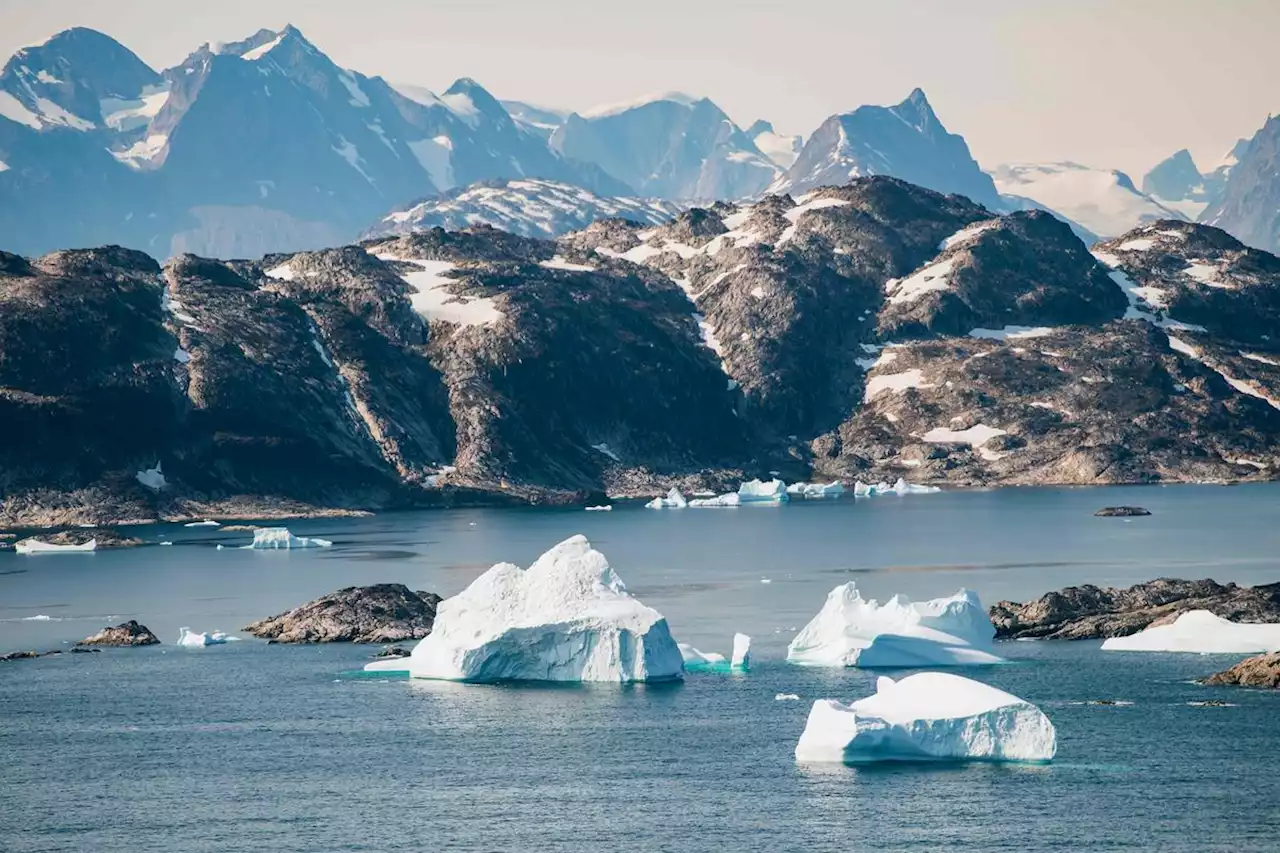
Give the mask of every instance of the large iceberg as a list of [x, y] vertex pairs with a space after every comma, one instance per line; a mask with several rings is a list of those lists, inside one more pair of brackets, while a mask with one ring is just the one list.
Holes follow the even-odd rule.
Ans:
[[788, 662], [817, 666], [878, 668], [983, 665], [1004, 662], [993, 651], [994, 628], [976, 593], [962, 589], [953, 596], [916, 603], [898, 594], [881, 606], [876, 600], [863, 600], [853, 581], [832, 589], [821, 610], [788, 645]]
[[369, 664], [367, 671], [408, 671], [412, 677], [479, 682], [518, 680], [574, 682], [636, 682], [680, 679], [683, 674], [682, 656], [661, 614], [630, 596], [602, 553], [593, 549], [585, 537], [577, 534], [547, 551], [525, 571], [510, 563], [495, 564], [460, 593], [439, 603], [432, 632], [417, 644], [407, 659]]
[[54, 544], [31, 538], [16, 543], [14, 547], [15, 553], [29, 555], [75, 553], [84, 553], [96, 551], [97, 541], [93, 539], [80, 544]]
[[252, 544], [243, 547], [247, 549], [266, 550], [315, 548], [326, 548], [332, 545], [331, 541], [314, 537], [296, 537], [287, 528], [281, 527], [275, 528], [260, 528], [254, 531], [254, 539]]
[[187, 627], [181, 627], [177, 645], [187, 647], [206, 647], [212, 645], [217, 645], [239, 640], [239, 638], [220, 631], [208, 632], [193, 632]]
[[847, 705], [834, 700], [816, 700], [795, 751], [797, 761], [859, 763], [883, 761], [976, 760], [1046, 762], [1056, 754], [1056, 734], [1052, 723], [1037, 707], [1017, 697], [983, 683], [952, 674], [929, 672], [912, 675], [898, 681], [882, 676], [877, 681], [875, 694]]
[[1102, 645], [1102, 650], [1119, 651], [1177, 652], [1211, 654], [1253, 654], [1280, 651], [1280, 624], [1256, 623], [1236, 623], [1204, 610], [1193, 610], [1182, 613], [1172, 622], [1148, 628], [1133, 635], [1106, 639]]
[[656, 497], [645, 505], [646, 508], [656, 509], [669, 508], [684, 508], [689, 504], [678, 489], [673, 487], [668, 493], [666, 497]]
[[845, 490], [842, 484], [837, 481], [825, 484], [819, 483], [795, 483], [787, 486], [786, 491], [788, 495], [808, 499], [816, 499], [837, 498], [845, 494]]
[[744, 671], [750, 667], [750, 637], [742, 633], [735, 633], [733, 641], [733, 650], [731, 659], [715, 652], [702, 652], [688, 644], [679, 643], [678, 647], [686, 669], [691, 670], [726, 671]]
[[757, 479], [741, 483], [737, 493], [741, 503], [760, 502], [778, 503], [788, 501], [786, 483], [779, 479], [773, 479], [766, 482]]

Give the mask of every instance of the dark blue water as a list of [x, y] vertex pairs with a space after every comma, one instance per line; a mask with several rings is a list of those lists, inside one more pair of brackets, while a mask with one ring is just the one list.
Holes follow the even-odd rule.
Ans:
[[[163, 647], [48, 658], [0, 666], [0, 851], [229, 850], [1001, 850], [1275, 851], [1280, 824], [1280, 694], [1199, 687], [1191, 680], [1233, 662], [1233, 658], [1101, 653], [1096, 642], [1003, 644], [1014, 664], [980, 671], [979, 677], [1040, 705], [1059, 729], [1059, 759], [1047, 767], [973, 766], [798, 767], [791, 754], [814, 698], [852, 699], [872, 692], [872, 673], [796, 668], [781, 662], [786, 643], [835, 584], [853, 579], [871, 595], [939, 596], [967, 584], [990, 602], [1082, 582], [1128, 583], [1163, 575], [1257, 582], [1280, 580], [1280, 487], [1252, 486], [978, 492], [785, 507], [673, 512], [474, 511], [294, 523], [293, 531], [335, 539], [331, 551], [283, 553], [214, 550], [212, 541], [245, 542], [248, 534], [145, 527], [143, 536], [177, 542], [169, 547], [71, 557], [0, 558], [0, 650], [56, 647], [119, 619], [138, 618], [170, 642], [180, 626], [231, 629], [343, 585], [394, 579], [450, 595], [495, 560], [526, 562], [555, 541], [581, 531], [607, 554], [633, 592], [665, 613], [679, 639], [726, 653], [735, 629], [754, 636], [756, 665], [747, 677], [695, 674], [678, 686], [514, 688], [371, 679], [355, 675], [371, 650], [353, 646], [279, 647], [251, 641], [197, 651]], [[1097, 506], [1143, 504], [1157, 514], [1131, 522], [1091, 517]], [[1098, 698], [1131, 701], [1126, 707], [1082, 704]], [[1204, 699], [1226, 699], [1233, 707], [1193, 707]], [[776, 693], [798, 693], [801, 702], [774, 701]]]

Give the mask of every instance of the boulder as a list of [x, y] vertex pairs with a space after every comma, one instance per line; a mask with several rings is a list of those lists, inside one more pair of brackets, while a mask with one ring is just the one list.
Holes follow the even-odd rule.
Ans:
[[1134, 517], [1149, 516], [1152, 514], [1150, 510], [1142, 507], [1132, 506], [1113, 506], [1100, 509], [1094, 513], [1095, 517]]
[[1272, 652], [1251, 657], [1223, 671], [1214, 674], [1202, 680], [1202, 684], [1223, 686], [1228, 685], [1246, 687], [1272, 689], [1280, 689], [1280, 652]]
[[79, 645], [88, 646], [104, 646], [123, 647], [142, 646], [159, 644], [160, 640], [148, 629], [133, 619], [116, 626], [105, 628], [101, 631], [81, 641]]
[[248, 625], [244, 630], [259, 638], [279, 643], [311, 643], [334, 642], [385, 643], [422, 638], [431, 633], [440, 596], [429, 592], [409, 590], [405, 585], [392, 583], [341, 589], [283, 613]]

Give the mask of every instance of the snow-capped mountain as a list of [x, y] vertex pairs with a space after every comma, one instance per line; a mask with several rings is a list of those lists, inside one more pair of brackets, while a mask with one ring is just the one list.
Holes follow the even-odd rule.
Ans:
[[1230, 171], [1248, 147], [1249, 141], [1242, 138], [1212, 171], [1202, 173], [1188, 150], [1182, 149], [1160, 163], [1144, 176], [1141, 190], [1163, 206], [1177, 211], [1188, 219], [1195, 220], [1208, 208], [1219, 201], [1225, 188]]
[[672, 202], [600, 195], [570, 184], [537, 179], [485, 181], [421, 201], [390, 213], [366, 232], [365, 238], [373, 238], [412, 233], [438, 227], [453, 230], [484, 224], [526, 237], [548, 238], [585, 228], [597, 220], [620, 218], [651, 225], [665, 223], [680, 213], [681, 206]]
[[513, 100], [500, 100], [501, 105], [521, 127], [548, 140], [554, 131], [562, 125], [571, 111], [539, 106]]
[[564, 157], [596, 164], [614, 178], [630, 186], [634, 195], [675, 200], [686, 199], [710, 200], [738, 198], [757, 194], [775, 178], [780, 170], [726, 114], [710, 100], [677, 93], [667, 93], [569, 115], [551, 136], [550, 146]]
[[1200, 221], [1222, 228], [1246, 244], [1271, 251], [1280, 250], [1280, 140], [1280, 117], [1270, 117], [1254, 137], [1245, 144], [1236, 146], [1227, 161], [1238, 158], [1238, 162], [1228, 165], [1224, 186], [1218, 200], [1203, 212]]
[[949, 133], [939, 120], [921, 89], [915, 89], [904, 102], [892, 107], [864, 106], [849, 113], [829, 117], [808, 139], [792, 167], [769, 188], [769, 192], [798, 194], [821, 186], [840, 185], [855, 177], [874, 175], [891, 175], [943, 193], [959, 193], [994, 210], [1000, 204], [994, 184], [975, 162], [962, 136]]
[[796, 160], [803, 146], [803, 138], [798, 135], [785, 135], [777, 133], [770, 122], [762, 119], [756, 121], [746, 130], [746, 134], [755, 143], [756, 147], [778, 166], [783, 169], [789, 168]]
[[993, 171], [994, 183], [1002, 195], [1014, 197], [1005, 206], [1016, 206], [1018, 199], [1028, 199], [1080, 225], [1102, 238], [1114, 237], [1142, 224], [1162, 219], [1185, 219], [1183, 215], [1139, 191], [1127, 175], [1118, 171], [1092, 168], [1071, 162], [1052, 163], [1018, 163], [1001, 165]]
[[110, 37], [88, 30], [71, 30], [13, 57], [0, 80], [0, 223], [15, 248], [35, 251], [59, 245], [109, 242], [140, 247], [159, 255], [185, 251], [222, 256], [248, 256], [281, 249], [313, 248], [345, 242], [387, 210], [414, 199], [484, 179], [532, 176], [567, 181], [613, 195], [627, 189], [591, 165], [570, 163], [549, 149], [544, 138], [520, 125], [476, 82], [464, 77], [439, 96], [420, 90], [404, 95], [381, 79], [340, 68], [292, 26], [277, 31], [263, 30], [242, 42], [202, 46], [178, 66], [158, 74]]

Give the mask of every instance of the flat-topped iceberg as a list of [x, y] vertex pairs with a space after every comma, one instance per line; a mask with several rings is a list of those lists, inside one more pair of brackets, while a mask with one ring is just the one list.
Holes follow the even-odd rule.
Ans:
[[432, 632], [417, 644], [408, 658], [366, 666], [369, 671], [408, 671], [412, 677], [476, 682], [519, 681], [593, 682], [638, 682], [680, 679], [683, 674], [682, 656], [661, 614], [630, 596], [602, 553], [593, 549], [586, 538], [578, 534], [553, 547], [525, 570], [507, 562], [493, 566], [459, 594], [439, 603]]
[[645, 504], [646, 508], [656, 509], [669, 508], [684, 508], [689, 504], [678, 489], [673, 487], [665, 497], [657, 497]]
[[788, 662], [816, 666], [877, 668], [982, 665], [1004, 662], [993, 651], [994, 628], [976, 593], [962, 589], [953, 596], [915, 603], [897, 594], [881, 606], [876, 600], [864, 600], [852, 581], [832, 589], [819, 613], [796, 636], [788, 646]]
[[779, 479], [774, 479], [766, 481], [755, 479], [740, 484], [737, 494], [738, 494], [740, 503], [759, 502], [780, 503], [788, 500], [786, 483]]
[[739, 493], [734, 492], [711, 497], [697, 498], [692, 499], [688, 502], [688, 506], [696, 508], [733, 507], [740, 506], [741, 500]]
[[859, 763], [886, 761], [973, 760], [1047, 762], [1056, 754], [1056, 734], [1052, 723], [1037, 707], [1015, 696], [985, 684], [953, 674], [929, 672], [912, 675], [897, 681], [884, 676], [877, 679], [876, 694], [846, 705], [834, 700], [816, 700], [795, 750], [797, 761]]
[[731, 658], [727, 658], [722, 654], [714, 652], [702, 652], [688, 644], [679, 643], [678, 647], [686, 669], [693, 671], [701, 670], [712, 671], [744, 671], [750, 667], [750, 637], [742, 633], [735, 633], [733, 641], [733, 649]]
[[206, 647], [212, 645], [217, 645], [239, 640], [239, 638], [220, 631], [208, 632], [193, 632], [187, 627], [181, 627], [177, 645], [187, 647]]
[[845, 489], [841, 483], [834, 481], [826, 484], [818, 483], [795, 483], [786, 487], [787, 495], [809, 499], [822, 499], [837, 498], [845, 494]]
[[281, 527], [274, 528], [260, 528], [254, 531], [254, 539], [252, 544], [243, 547], [247, 549], [266, 550], [315, 548], [326, 548], [332, 545], [331, 541], [314, 537], [296, 537], [287, 528]]
[[14, 546], [15, 553], [29, 555], [76, 553], [86, 553], [95, 551], [97, 546], [97, 540], [93, 539], [80, 544], [61, 544], [49, 543], [32, 538], [17, 542]]
[[881, 495], [894, 494], [900, 495], [937, 493], [941, 491], [939, 487], [907, 483], [904, 478], [899, 478], [893, 485], [885, 482], [874, 484], [867, 484], [860, 481], [855, 482], [853, 493], [855, 497], [872, 497]]
[[1252, 654], [1280, 651], [1280, 623], [1237, 623], [1218, 616], [1207, 610], [1193, 610], [1182, 613], [1172, 622], [1147, 628], [1133, 635], [1105, 639], [1102, 650], [1119, 651], [1175, 652], [1211, 654]]

